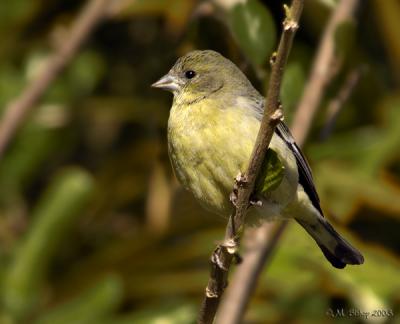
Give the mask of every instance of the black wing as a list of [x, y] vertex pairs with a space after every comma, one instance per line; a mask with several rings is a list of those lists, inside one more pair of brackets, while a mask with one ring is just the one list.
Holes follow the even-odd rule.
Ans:
[[322, 210], [320, 206], [320, 201], [314, 184], [312, 175], [310, 167], [306, 159], [302, 153], [300, 149], [295, 142], [287, 126], [282, 122], [280, 122], [277, 127], [276, 130], [277, 135], [285, 141], [293, 153], [296, 158], [297, 165], [299, 174], [299, 182], [303, 187], [305, 191], [309, 197], [314, 207], [323, 215]]

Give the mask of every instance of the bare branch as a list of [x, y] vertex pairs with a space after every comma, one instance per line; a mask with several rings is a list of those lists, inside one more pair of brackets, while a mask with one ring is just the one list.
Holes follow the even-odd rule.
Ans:
[[9, 103], [5, 108], [5, 112], [0, 122], [0, 160], [3, 155], [7, 146], [27, 115], [39, 101], [52, 83], [72, 59], [75, 55], [81, 45], [91, 33], [96, 25], [108, 14], [108, 9], [114, 0], [90, 0], [82, 10], [71, 28], [70, 35], [66, 41], [53, 55], [49, 57], [40, 75], [29, 83], [19, 97]]
[[[254, 246], [254, 243], [249, 243], [255, 247], [248, 249], [245, 246], [246, 251], [243, 258], [243, 262], [237, 270], [234, 275], [231, 286], [228, 290], [218, 313], [218, 321], [221, 323], [240, 323], [242, 319], [247, 306], [256, 286], [261, 270], [271, 258], [279, 239], [288, 225], [287, 220], [279, 223], [268, 223], [261, 227], [254, 230], [251, 236], [256, 242]], [[298, 107], [292, 130], [293, 134], [298, 146], [303, 146], [314, 116], [321, 100], [324, 91], [327, 85], [334, 74], [332, 68], [335, 59], [333, 50], [334, 40], [334, 32], [339, 24], [350, 17], [357, 6], [358, 0], [341, 0], [332, 14], [328, 22], [319, 45], [310, 77]]]
[[297, 142], [303, 143], [307, 135], [314, 116], [326, 87], [329, 83], [333, 76], [332, 66], [337, 63], [335, 55], [335, 35], [338, 25], [351, 18], [358, 4], [358, 0], [341, 0], [333, 12], [323, 33], [316, 55], [309, 79], [305, 87], [303, 96], [298, 106], [293, 122], [293, 127], [292, 131]]
[[260, 170], [267, 150], [275, 129], [282, 117], [282, 113], [279, 96], [284, 67], [288, 57], [301, 14], [303, 6], [303, 0], [293, 0], [290, 8], [285, 7], [286, 11], [286, 17], [283, 23], [283, 30], [277, 52], [274, 58], [268, 87], [264, 114], [253, 151], [250, 160], [248, 168], [245, 174], [237, 179], [236, 183], [238, 187], [237, 198], [235, 205], [235, 212], [230, 218], [227, 226], [224, 243], [219, 245], [214, 252], [211, 258], [211, 272], [205, 295], [200, 312], [198, 322], [202, 324], [207, 323], [212, 323], [222, 295], [227, 284], [227, 277], [230, 266], [236, 254], [238, 246], [238, 234], [242, 230], [246, 213], [249, 206], [250, 197], [254, 190], [255, 182]]
[[249, 229], [245, 234], [244, 243], [245, 249], [243, 263], [238, 267], [230, 284], [217, 314], [217, 323], [224, 323], [237, 324], [241, 323], [249, 301], [256, 287], [259, 278], [264, 267], [271, 259], [274, 250], [285, 228], [287, 223], [275, 223], [272, 227], [271, 223], [266, 223], [260, 228]]

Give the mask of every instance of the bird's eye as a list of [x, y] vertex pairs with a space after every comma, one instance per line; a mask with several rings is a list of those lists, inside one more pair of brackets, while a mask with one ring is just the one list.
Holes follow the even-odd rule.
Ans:
[[196, 76], [196, 72], [192, 70], [189, 70], [185, 72], [185, 76], [187, 79], [191, 79]]

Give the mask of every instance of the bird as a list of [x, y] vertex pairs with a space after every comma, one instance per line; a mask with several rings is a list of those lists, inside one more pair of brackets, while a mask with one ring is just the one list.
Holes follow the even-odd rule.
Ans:
[[[265, 101], [263, 97], [253, 86], [245, 75], [234, 63], [214, 50], [194, 50], [179, 58], [167, 74], [161, 78], [151, 86], [172, 92], [173, 100], [169, 115], [167, 130], [169, 157], [175, 174], [180, 183], [207, 209], [216, 214], [228, 216], [233, 208], [230, 198], [236, 175], [246, 170], [262, 119]], [[258, 203], [250, 208], [246, 219], [254, 219], [258, 222], [286, 219], [295, 219], [315, 241], [328, 261], [336, 268], [342, 269], [347, 265], [356, 265], [364, 263], [363, 255], [340, 235], [324, 216], [309, 164], [293, 138], [288, 128], [282, 119], [277, 126], [271, 140], [269, 148], [276, 154], [282, 166], [282, 177], [277, 186], [266, 192], [255, 192]], [[264, 179], [256, 180], [262, 183]]]

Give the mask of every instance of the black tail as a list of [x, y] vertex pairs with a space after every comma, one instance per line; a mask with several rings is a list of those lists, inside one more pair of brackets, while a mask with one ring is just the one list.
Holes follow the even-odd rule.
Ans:
[[360, 252], [349, 244], [345, 239], [341, 237], [327, 220], [322, 217], [316, 217], [315, 222], [310, 224], [300, 219], [296, 219], [299, 224], [303, 226], [316, 242], [322, 251], [327, 260], [336, 268], [344, 268], [347, 264], [356, 265], [364, 263], [364, 258]]

